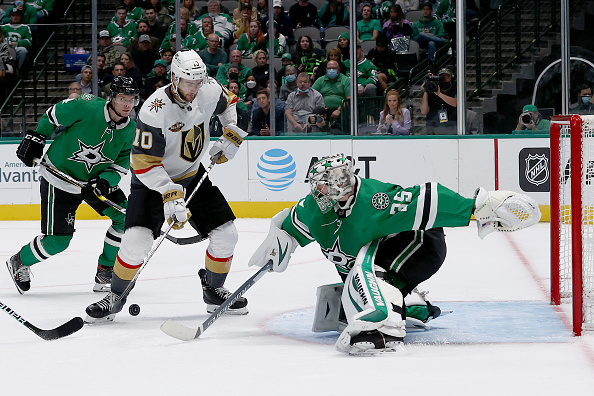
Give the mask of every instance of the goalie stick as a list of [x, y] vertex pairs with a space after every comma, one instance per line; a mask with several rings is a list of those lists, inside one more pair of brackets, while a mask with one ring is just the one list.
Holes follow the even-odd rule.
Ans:
[[41, 329], [33, 325], [18, 314], [4, 303], [0, 302], [0, 308], [34, 333], [45, 340], [55, 340], [67, 336], [76, 332], [82, 328], [84, 324], [83, 319], [79, 317], [76, 317], [65, 323], [53, 329], [47, 330]]
[[190, 341], [197, 338], [208, 328], [238, 299], [262, 277], [265, 273], [270, 271], [273, 265], [272, 260], [270, 260], [251, 277], [245, 282], [218, 307], [197, 329], [189, 328], [171, 320], [168, 320], [162, 324], [161, 329], [165, 334], [183, 341]]

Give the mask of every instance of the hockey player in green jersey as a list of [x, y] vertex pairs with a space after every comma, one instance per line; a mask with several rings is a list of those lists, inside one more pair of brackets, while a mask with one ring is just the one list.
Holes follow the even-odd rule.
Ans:
[[[122, 207], [126, 206], [126, 197], [118, 186], [121, 177], [126, 174], [130, 166], [130, 152], [136, 125], [129, 115], [134, 106], [138, 105], [139, 91], [132, 79], [127, 77], [116, 77], [112, 83], [108, 101], [90, 94], [79, 95], [78, 99], [66, 99], [50, 107], [41, 118], [36, 131], [28, 131], [17, 150], [17, 157], [28, 166], [36, 166], [41, 160], [40, 179], [41, 207], [41, 233], [7, 261], [7, 266], [18, 291], [22, 294], [30, 289], [30, 270], [31, 266], [63, 251], [68, 247], [73, 235], [76, 210], [84, 199], [97, 213], [111, 218], [112, 223], [106, 234], [102, 253], [99, 257], [94, 291], [109, 291], [113, 267], [123, 232], [125, 216], [122, 209], [117, 210], [98, 198], [106, 198]], [[52, 143], [43, 156], [46, 139], [59, 127], [64, 129]], [[66, 182], [67, 177], [75, 182]]]
[[[314, 318], [314, 329], [331, 330], [343, 330], [335, 345], [339, 351], [354, 354], [372, 354], [381, 351], [396, 351], [402, 347], [405, 334], [405, 317], [413, 315], [422, 323], [438, 316], [440, 311], [415, 290], [416, 286], [436, 273], [445, 259], [446, 249], [443, 227], [466, 227], [474, 213], [481, 238], [494, 230], [513, 231], [533, 225], [541, 219], [537, 203], [527, 196], [507, 191], [488, 191], [478, 188], [474, 199], [465, 198], [437, 183], [427, 183], [409, 188], [355, 176], [348, 158], [341, 154], [323, 158], [313, 164], [308, 174], [312, 192], [292, 208], [284, 210], [273, 217], [269, 234], [250, 260], [249, 265], [262, 266], [272, 259], [272, 271], [283, 272], [295, 248], [317, 241], [324, 254], [336, 267], [345, 285], [326, 285], [318, 291], [318, 306], [324, 312]], [[338, 319], [343, 309], [345, 321]]]

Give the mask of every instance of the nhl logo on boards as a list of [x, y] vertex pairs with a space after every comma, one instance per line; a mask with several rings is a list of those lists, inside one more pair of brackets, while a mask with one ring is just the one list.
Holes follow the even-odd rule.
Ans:
[[550, 154], [550, 149], [546, 146], [541, 148], [525, 148], [520, 151], [518, 159], [519, 183], [521, 189], [526, 192], [550, 192], [550, 166], [549, 162]]
[[544, 155], [530, 155], [525, 159], [526, 163], [526, 170], [525, 168], [526, 179], [531, 183], [537, 186], [544, 183], [548, 180], [549, 176], [548, 162], [548, 158]]
[[372, 200], [372, 204], [374, 208], [378, 210], [382, 210], [386, 209], [389, 205], [390, 201], [389, 195], [383, 192], [378, 192], [373, 195]]

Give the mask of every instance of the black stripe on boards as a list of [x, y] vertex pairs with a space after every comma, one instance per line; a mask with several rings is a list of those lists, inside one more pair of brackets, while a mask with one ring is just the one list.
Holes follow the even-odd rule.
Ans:
[[33, 241], [33, 247], [38, 256], [44, 260], [48, 259], [50, 256], [43, 254], [43, 252], [40, 246], [42, 244], [41, 242], [42, 236], [37, 236]]
[[431, 209], [431, 184], [432, 183], [428, 182], [426, 183], [425, 184], [425, 193], [423, 205], [423, 211], [421, 223], [419, 229], [424, 231], [427, 225]]

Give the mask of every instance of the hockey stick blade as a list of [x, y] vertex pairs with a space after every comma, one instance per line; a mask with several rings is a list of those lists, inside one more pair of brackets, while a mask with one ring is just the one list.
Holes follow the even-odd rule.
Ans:
[[[167, 239], [175, 244], [180, 245], [185, 245], [197, 243], [202, 241], [207, 238], [203, 238], [200, 234], [189, 237], [175, 237], [167, 233], [166, 238]], [[165, 234], [163, 233], [165, 232], [161, 231], [161, 235]]]
[[197, 329], [189, 328], [174, 321], [168, 320], [162, 324], [161, 329], [164, 333], [174, 338], [184, 341], [190, 341], [197, 338], [209, 327], [239, 298], [261, 278], [265, 273], [270, 271], [272, 267], [272, 260], [270, 260], [251, 277], [245, 282], [218, 307]]
[[53, 340], [65, 337], [74, 333], [81, 329], [84, 324], [83, 319], [79, 317], [76, 317], [56, 328], [47, 330], [41, 329], [35, 326], [26, 320], [9, 307], [6, 305], [0, 302], [0, 308], [15, 319], [18, 322], [26, 327], [41, 338], [45, 340]]

